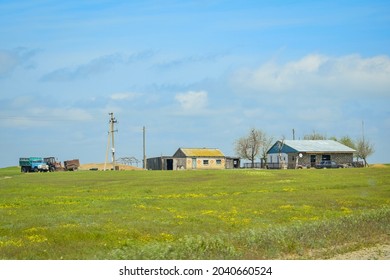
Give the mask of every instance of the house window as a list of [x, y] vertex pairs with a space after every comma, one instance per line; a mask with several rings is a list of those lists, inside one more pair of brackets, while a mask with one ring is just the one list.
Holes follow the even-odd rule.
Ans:
[[331, 159], [331, 155], [323, 154], [322, 156], [322, 160], [325, 161], [330, 161]]
[[209, 160], [203, 160], [203, 165], [209, 165]]
[[222, 162], [219, 158], [217, 161], [216, 159], [216, 164], [219, 165], [223, 164], [222, 163]]

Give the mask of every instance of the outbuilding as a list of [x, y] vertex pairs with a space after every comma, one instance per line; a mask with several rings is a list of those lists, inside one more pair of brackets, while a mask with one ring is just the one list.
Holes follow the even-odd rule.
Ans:
[[225, 169], [225, 156], [219, 149], [209, 148], [179, 148], [172, 157], [177, 159], [180, 165], [184, 167], [184, 169]]
[[175, 160], [173, 157], [166, 156], [162, 156], [160, 157], [148, 158], [147, 161], [147, 168], [150, 170], [172, 170], [181, 169], [181, 167], [178, 163], [176, 158]]
[[179, 148], [172, 157], [166, 156], [156, 157], [147, 159], [147, 163], [148, 169], [155, 170], [175, 170], [188, 169], [192, 170], [201, 169], [231, 169], [240, 167], [240, 158], [234, 157], [226, 157], [219, 149], [213, 148]]
[[332, 140], [279, 140], [267, 151], [267, 167], [271, 169], [290, 168], [296, 168], [300, 166], [315, 167], [315, 165], [325, 160], [335, 161], [339, 164], [352, 164], [355, 150], [336, 141]]

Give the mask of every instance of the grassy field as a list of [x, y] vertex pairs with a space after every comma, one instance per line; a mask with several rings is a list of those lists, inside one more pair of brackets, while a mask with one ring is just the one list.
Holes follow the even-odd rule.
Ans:
[[370, 168], [327, 170], [258, 170], [196, 171], [128, 171], [112, 172], [91, 171], [21, 174], [18, 168], [0, 168], [0, 259], [326, 259], [338, 254], [377, 244], [390, 244], [390, 169], [388, 165], [382, 168]]

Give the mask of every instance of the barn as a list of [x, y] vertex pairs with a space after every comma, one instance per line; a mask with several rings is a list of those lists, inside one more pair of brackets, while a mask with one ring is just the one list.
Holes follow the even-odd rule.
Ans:
[[305, 166], [312, 167], [324, 160], [329, 160], [337, 162], [339, 164], [351, 164], [353, 161], [353, 155], [356, 151], [353, 149], [333, 140], [286, 140], [282, 141], [278, 141], [267, 151], [267, 166], [272, 169], [287, 168], [296, 168], [299, 166]]
[[148, 169], [155, 170], [171, 170], [192, 169], [190, 170], [199, 169], [221, 169], [240, 168], [240, 158], [226, 157], [219, 149], [211, 148], [179, 148], [172, 157], [164, 156], [152, 158], [147, 159], [147, 163]]

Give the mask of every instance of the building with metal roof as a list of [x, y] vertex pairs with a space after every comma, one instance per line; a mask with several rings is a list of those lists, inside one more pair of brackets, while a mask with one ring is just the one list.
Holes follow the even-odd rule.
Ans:
[[225, 169], [240, 168], [240, 159], [235, 157], [226, 157], [219, 149], [211, 148], [179, 148], [172, 157], [163, 156], [154, 158], [148, 158], [147, 163], [148, 169], [157, 170], [166, 170], [195, 169]]
[[225, 169], [225, 156], [219, 149], [205, 148], [180, 148], [174, 153], [173, 157], [177, 159], [182, 159], [183, 167], [186, 169]]
[[179, 148], [174, 155], [174, 157], [225, 157], [225, 156], [219, 149], [211, 148]]
[[283, 141], [279, 140], [267, 151], [267, 164], [269, 168], [295, 168], [304, 166], [313, 167], [320, 162], [326, 160], [334, 161], [340, 164], [351, 164], [353, 161], [353, 155], [355, 150], [336, 141], [332, 140], [285, 140]]

